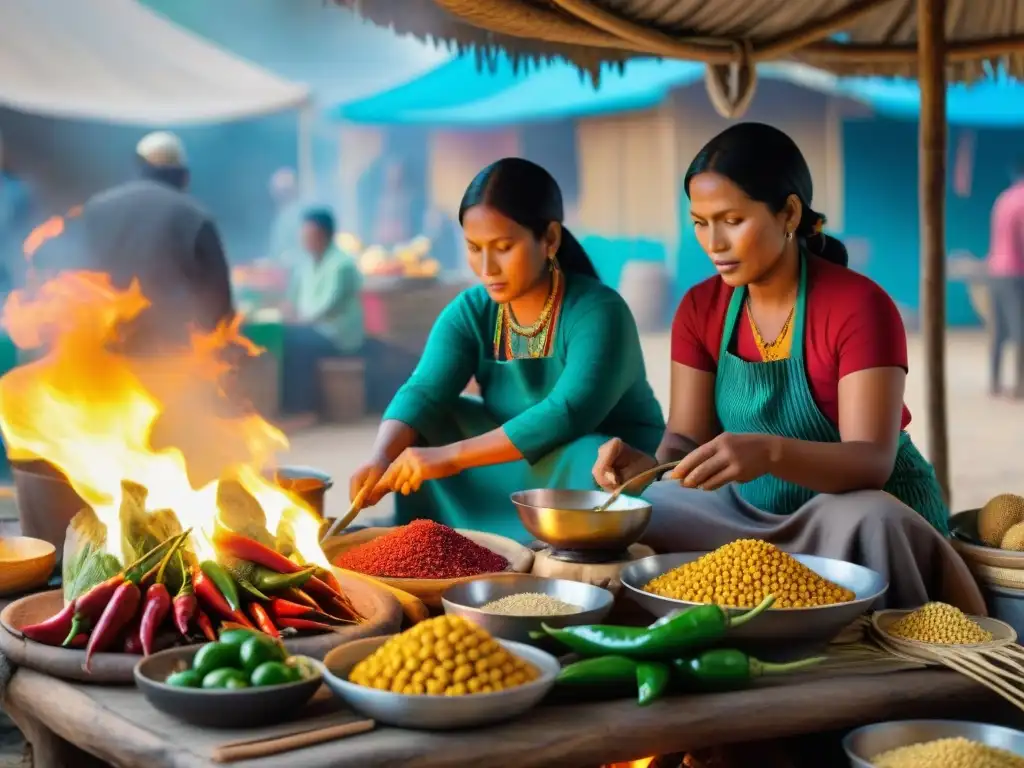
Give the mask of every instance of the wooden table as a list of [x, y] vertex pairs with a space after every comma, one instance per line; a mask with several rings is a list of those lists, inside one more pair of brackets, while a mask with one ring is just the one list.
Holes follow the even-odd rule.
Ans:
[[[290, 764], [311, 768], [389, 768], [412, 765], [422, 768], [462, 768], [470, 764], [490, 768], [581, 767], [740, 742], [843, 729], [870, 722], [917, 717], [983, 718], [987, 710], [1000, 708], [998, 697], [963, 677], [944, 670], [922, 670], [867, 676], [854, 676], [779, 685], [736, 693], [668, 698], [642, 709], [629, 700], [569, 705], [547, 705], [509, 723], [478, 730], [446, 733], [415, 732], [388, 728], [295, 752], [234, 764], [243, 768], [262, 768]], [[213, 732], [190, 727], [156, 712], [135, 689], [70, 684], [27, 669], [18, 669], [9, 684], [2, 704], [33, 744], [37, 768], [68, 765], [83, 768], [98, 765], [90, 754], [117, 766], [192, 768], [215, 765], [209, 760], [214, 746], [261, 732]]]

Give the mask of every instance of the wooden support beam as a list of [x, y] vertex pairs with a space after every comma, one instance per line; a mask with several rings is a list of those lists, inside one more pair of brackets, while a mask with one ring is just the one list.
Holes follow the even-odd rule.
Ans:
[[946, 306], [946, 267], [945, 217], [947, 139], [945, 33], [945, 0], [917, 0], [918, 76], [921, 96], [919, 131], [919, 188], [921, 281], [920, 302], [924, 353], [925, 397], [928, 426], [927, 452], [947, 500], [950, 500], [945, 356]]

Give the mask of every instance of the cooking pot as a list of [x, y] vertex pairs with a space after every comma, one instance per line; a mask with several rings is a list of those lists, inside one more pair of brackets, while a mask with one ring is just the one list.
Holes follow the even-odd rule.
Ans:
[[[42, 539], [56, 546], [59, 560], [63, 551], [66, 529], [74, 515], [87, 505], [74, 490], [64, 475], [46, 461], [11, 462], [22, 535]], [[327, 474], [311, 468], [283, 466], [266, 472], [267, 477], [284, 489], [296, 495], [323, 519], [326, 492], [334, 483]]]

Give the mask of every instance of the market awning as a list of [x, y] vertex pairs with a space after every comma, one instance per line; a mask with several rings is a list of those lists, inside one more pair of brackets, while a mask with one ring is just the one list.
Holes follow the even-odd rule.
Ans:
[[295, 108], [309, 98], [306, 86], [288, 82], [191, 34], [131, 0], [4, 0], [0, 19], [0, 105], [23, 112], [62, 118], [76, 118], [137, 125], [176, 125], [218, 122], [259, 116]]
[[[409, 124], [458, 127], [482, 127], [581, 117], [649, 108], [661, 103], [672, 89], [688, 86], [704, 77], [705, 65], [695, 62], [638, 58], [627, 63], [624, 69], [609, 66], [602, 70], [599, 89], [582, 77], [574, 66], [560, 61], [517, 70], [509, 58], [500, 54], [493, 63], [493, 70], [478, 68], [473, 56], [463, 56], [444, 64], [422, 76], [374, 96], [332, 108], [332, 116], [354, 123], [389, 125]], [[920, 111], [920, 88], [915, 80], [880, 78], [845, 78], [798, 63], [762, 64], [759, 77], [786, 81], [812, 90], [864, 103], [881, 116], [904, 120], [916, 120]], [[950, 124], [1001, 127], [1024, 125], [1024, 85], [1003, 76], [974, 84], [955, 84], [948, 87], [947, 108]]]

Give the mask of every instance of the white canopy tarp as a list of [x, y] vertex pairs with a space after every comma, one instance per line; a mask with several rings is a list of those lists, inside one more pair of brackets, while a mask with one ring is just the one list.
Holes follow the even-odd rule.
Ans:
[[221, 122], [260, 116], [298, 107], [309, 99], [308, 87], [282, 79], [182, 29], [133, 0], [0, 0], [0, 105], [24, 112], [61, 118], [77, 118], [138, 125], [179, 125]]

